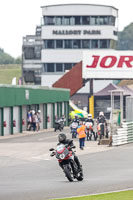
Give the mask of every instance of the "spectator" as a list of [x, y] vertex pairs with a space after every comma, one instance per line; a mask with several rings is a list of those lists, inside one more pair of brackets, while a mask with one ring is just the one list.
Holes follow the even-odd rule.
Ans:
[[37, 125], [39, 131], [40, 129], [41, 117], [41, 110], [38, 110], [37, 114], [38, 120]]
[[38, 119], [37, 112], [35, 112], [32, 117], [33, 129], [33, 131], [37, 131], [36, 130], [38, 131]]
[[32, 122], [32, 114], [31, 109], [29, 112], [28, 110], [27, 117], [27, 130], [30, 131], [31, 130]]
[[77, 129], [77, 131], [79, 138], [79, 147], [82, 151], [84, 149], [85, 143], [85, 139], [86, 135], [85, 130], [85, 126], [81, 120], [79, 123], [80, 124]]

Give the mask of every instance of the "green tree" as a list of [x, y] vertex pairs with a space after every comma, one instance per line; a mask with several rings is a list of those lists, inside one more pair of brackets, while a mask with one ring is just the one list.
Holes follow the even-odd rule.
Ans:
[[133, 50], [133, 23], [130, 24], [126, 27], [125, 27], [123, 31], [118, 33], [117, 49], [118, 50]]
[[16, 65], [17, 64], [21, 64], [22, 60], [21, 57], [17, 57], [15, 60]]
[[15, 59], [11, 56], [9, 54], [5, 53], [3, 49], [0, 48], [0, 64], [14, 64], [15, 63]]

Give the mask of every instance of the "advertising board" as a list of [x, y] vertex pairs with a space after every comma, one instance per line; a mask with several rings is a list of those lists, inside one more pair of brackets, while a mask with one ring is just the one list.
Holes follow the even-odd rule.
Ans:
[[84, 51], [83, 54], [83, 58], [82, 75], [84, 79], [92, 78], [93, 79], [133, 79], [133, 51], [126, 51], [108, 50], [91, 50], [87, 51]]

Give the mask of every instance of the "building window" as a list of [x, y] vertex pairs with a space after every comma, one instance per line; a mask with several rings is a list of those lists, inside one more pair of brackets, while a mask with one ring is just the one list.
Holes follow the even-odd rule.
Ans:
[[63, 67], [62, 63], [56, 63], [56, 72], [63, 72], [64, 70], [63, 71]]
[[43, 72], [47, 72], [47, 64], [44, 64], [43, 67]]
[[48, 63], [47, 66], [47, 72], [55, 72], [54, 65], [54, 63]]
[[65, 40], [64, 43], [64, 48], [68, 49], [72, 49], [72, 40]]
[[44, 25], [110, 25], [108, 24], [112, 25], [115, 25], [115, 19], [117, 19], [113, 16], [45, 16], [44, 19]]
[[100, 40], [100, 48], [108, 48], [108, 40], [104, 39], [105, 40]]
[[81, 17], [79, 16], [74, 16], [74, 19], [75, 23], [73, 24], [77, 25], [81, 25]]
[[58, 16], [56, 18], [56, 25], [62, 25], [62, 17]]
[[52, 49], [54, 49], [54, 40], [47, 40], [47, 48]]
[[55, 17], [53, 16], [48, 16], [44, 18], [44, 24], [49, 25], [55, 25], [56, 24], [55, 21]]
[[70, 70], [72, 67], [72, 63], [65, 63], [64, 66], [65, 70]]
[[115, 17], [111, 16], [110, 18], [109, 16], [109, 24], [115, 26]]
[[81, 41], [79, 40], [73, 40], [73, 49], [77, 49], [81, 48]]
[[[110, 40], [106, 39], [101, 40], [95, 39], [90, 40], [86, 39], [84, 40], [48, 40], [44, 41], [48, 49], [83, 49], [100, 48], [110, 48]], [[43, 47], [39, 46], [38, 47], [36, 50], [36, 51], [29, 48], [28, 48], [27, 52], [25, 49], [24, 51], [25, 55], [24, 53], [25, 57], [26, 55], [25, 59], [28, 58], [30, 59], [30, 57], [34, 56], [34, 59], [40, 59], [41, 57], [41, 48]]]
[[91, 16], [90, 20], [90, 24], [93, 25], [98, 25], [99, 23], [98, 16]]
[[70, 25], [70, 17], [68, 16], [64, 16], [63, 21], [63, 25]]
[[98, 48], [98, 40], [92, 40], [91, 43], [91, 48]]
[[41, 59], [41, 51], [42, 47], [40, 46], [35, 46], [35, 59]]
[[113, 31], [113, 33], [116, 37], [118, 35], [118, 31]]
[[82, 24], [85, 25], [89, 25], [90, 23], [90, 16], [83, 16], [82, 19]]
[[63, 48], [63, 40], [56, 40], [56, 48]]
[[90, 49], [90, 40], [82, 40], [82, 48]]
[[109, 21], [107, 16], [100, 16], [99, 19], [99, 24], [101, 25], [105, 25], [109, 24]]
[[75, 17], [70, 17], [70, 25], [75, 25], [74, 22], [75, 24], [74, 18]]
[[24, 50], [24, 55], [25, 59], [35, 59], [34, 47], [24, 47], [23, 52]]

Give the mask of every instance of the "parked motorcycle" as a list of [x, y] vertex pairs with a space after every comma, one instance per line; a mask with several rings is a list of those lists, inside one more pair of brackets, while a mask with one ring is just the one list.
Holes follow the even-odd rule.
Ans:
[[91, 140], [92, 138], [92, 136], [94, 136], [94, 140], [96, 140], [95, 133], [93, 131], [93, 126], [92, 122], [86, 122], [85, 124], [86, 128], [86, 132], [87, 140]]
[[56, 132], [56, 130], [58, 130], [62, 131], [64, 128], [64, 119], [63, 121], [60, 117], [59, 119], [55, 120], [55, 127], [54, 131]]
[[74, 162], [74, 158], [75, 152], [71, 149], [75, 148], [75, 146], [69, 147], [67, 144], [67, 146], [63, 144], [59, 144], [59, 146], [58, 144], [56, 150], [53, 148], [49, 149], [49, 151], [53, 151], [52, 152], [50, 156], [56, 156], [56, 157], [65, 174], [65, 175], [70, 182], [71, 182], [75, 179], [79, 180], [77, 181], [82, 181], [83, 179], [83, 170], [81, 169], [79, 170], [77, 165], [75, 161]]
[[72, 122], [71, 127], [72, 138], [76, 138], [77, 136], [77, 134], [78, 122]]

